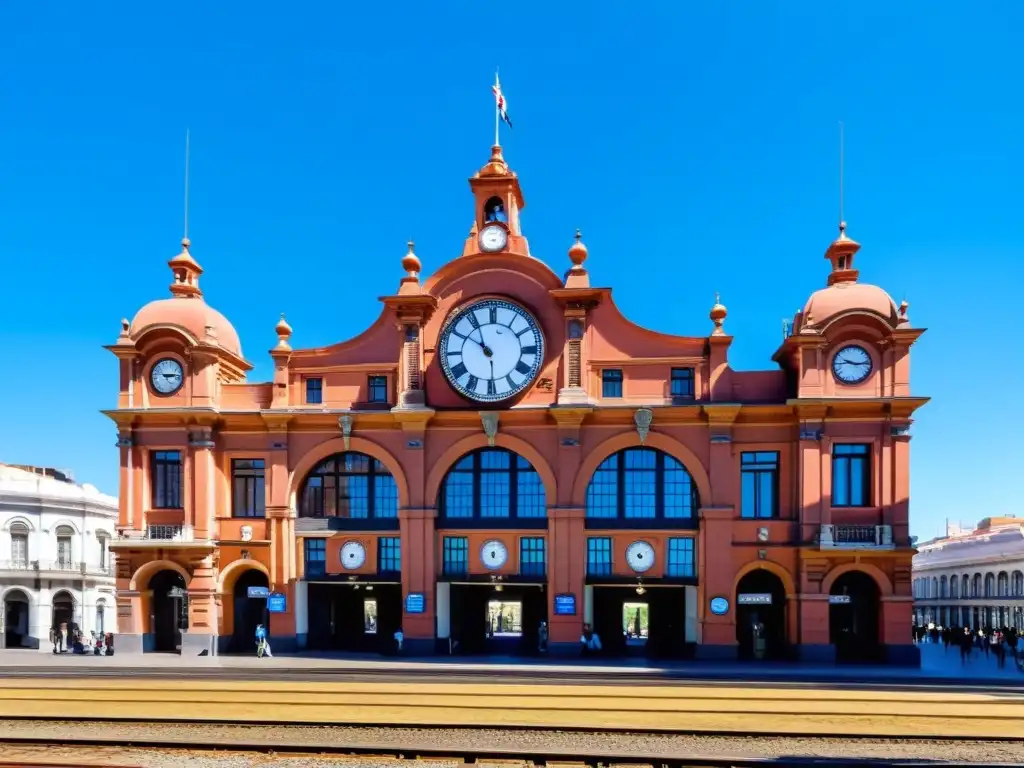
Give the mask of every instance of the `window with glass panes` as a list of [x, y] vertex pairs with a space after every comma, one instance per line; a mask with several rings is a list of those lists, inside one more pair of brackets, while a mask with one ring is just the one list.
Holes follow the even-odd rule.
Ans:
[[305, 378], [305, 402], [308, 404], [322, 404], [323, 400], [323, 379], [318, 378]]
[[387, 376], [376, 375], [368, 377], [369, 402], [374, 403], [384, 403], [388, 402], [387, 387]]
[[741, 452], [741, 518], [774, 518], [778, 515], [779, 462], [779, 452]]
[[696, 576], [694, 538], [687, 537], [685, 538], [669, 538], [668, 543], [668, 553], [665, 576], [679, 578]]
[[832, 506], [857, 507], [870, 506], [870, 471], [871, 449], [870, 444], [834, 444], [832, 448]]
[[396, 519], [398, 502], [397, 485], [389, 470], [378, 460], [362, 453], [348, 452], [331, 456], [321, 462], [307, 475], [302, 487], [299, 506], [299, 517], [358, 519]]
[[378, 574], [401, 574], [401, 558], [400, 537], [395, 537], [382, 537], [378, 538]]
[[544, 537], [521, 537], [520, 542], [520, 576], [544, 577], [546, 572], [545, 543]]
[[263, 459], [232, 459], [232, 514], [236, 517], [265, 517], [265, 465]]
[[513, 518], [540, 520], [546, 517], [546, 500], [544, 487], [539, 475], [527, 460], [508, 450], [499, 448], [487, 448], [477, 450], [464, 456], [451, 468], [443, 481], [439, 496], [441, 520], [492, 520]]
[[623, 396], [623, 372], [619, 369], [606, 369], [602, 371], [602, 396], [610, 398], [618, 398]]
[[694, 368], [671, 368], [670, 393], [671, 397], [682, 399], [692, 399], [694, 396]]
[[692, 521], [699, 506], [695, 484], [686, 468], [673, 457], [657, 449], [645, 448], [628, 448], [613, 454], [604, 460], [595, 471], [588, 486], [586, 516], [590, 520], [662, 520]]
[[612, 572], [611, 545], [611, 539], [606, 537], [589, 537], [587, 541], [587, 576], [610, 576]]
[[326, 540], [321, 538], [304, 538], [304, 551], [305, 573], [306, 578], [323, 577], [326, 573]]
[[152, 507], [158, 509], [179, 509], [183, 507], [182, 500], [181, 484], [182, 470], [182, 457], [180, 451], [154, 451], [151, 455], [151, 479]]
[[468, 539], [464, 537], [443, 537], [443, 574], [448, 575], [465, 575], [468, 571]]

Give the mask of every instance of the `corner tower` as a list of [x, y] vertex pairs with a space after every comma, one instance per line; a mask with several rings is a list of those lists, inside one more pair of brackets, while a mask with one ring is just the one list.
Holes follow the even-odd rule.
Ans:
[[504, 252], [529, 256], [528, 242], [522, 234], [520, 223], [520, 213], [526, 207], [516, 172], [510, 169], [503, 156], [501, 146], [496, 144], [492, 147], [490, 160], [468, 180], [474, 196], [474, 221], [464, 247], [463, 256]]

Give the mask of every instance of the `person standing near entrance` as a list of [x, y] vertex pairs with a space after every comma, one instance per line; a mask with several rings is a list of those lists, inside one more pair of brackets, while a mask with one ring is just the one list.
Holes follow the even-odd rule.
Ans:
[[548, 642], [548, 631], [546, 621], [540, 621], [538, 629], [538, 651], [541, 655], [547, 652]]
[[258, 624], [255, 632], [257, 648], [257, 656], [263, 656], [272, 657], [271, 649], [267, 637], [267, 631], [262, 623]]
[[400, 625], [393, 635], [395, 643], [396, 651], [399, 655], [402, 653], [404, 641], [404, 633]]

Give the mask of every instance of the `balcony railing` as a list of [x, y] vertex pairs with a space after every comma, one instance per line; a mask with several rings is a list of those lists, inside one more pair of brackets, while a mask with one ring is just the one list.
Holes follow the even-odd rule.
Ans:
[[0, 561], [0, 570], [22, 571], [35, 570], [36, 565], [33, 561], [23, 560], [7, 560], [3, 561]]
[[145, 530], [120, 530], [117, 537], [110, 540], [111, 548], [144, 546], [151, 547], [159, 546], [163, 547], [178, 544], [200, 544], [207, 545], [212, 543], [207, 539], [196, 539], [193, 526], [185, 525], [154, 524], [146, 526]]
[[37, 573], [41, 572], [75, 574], [92, 574], [114, 576], [114, 566], [110, 563], [103, 565], [67, 559], [58, 559], [43, 561], [33, 560], [29, 561], [23, 560], [16, 560], [0, 561], [0, 571], [21, 571]]
[[891, 525], [841, 525], [825, 524], [821, 526], [819, 544], [822, 549], [890, 549], [894, 548]]

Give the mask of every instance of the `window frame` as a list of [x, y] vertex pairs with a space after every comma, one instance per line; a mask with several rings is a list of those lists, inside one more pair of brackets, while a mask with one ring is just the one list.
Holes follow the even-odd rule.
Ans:
[[[10, 536], [10, 554], [12, 564], [16, 567], [19, 565], [26, 569], [31, 561], [30, 552], [30, 529], [22, 523], [16, 530], [12, 525], [9, 532]], [[24, 555], [23, 559], [16, 556], [16, 543], [24, 541]]]
[[[612, 536], [587, 536], [586, 541], [587, 548], [585, 573], [587, 578], [607, 578], [613, 576]], [[595, 555], [602, 556], [607, 555], [607, 560], [595, 558]]]
[[[696, 399], [696, 382], [695, 369], [692, 367], [672, 367], [670, 371], [669, 388], [669, 396], [674, 401], [691, 401]], [[677, 382], [685, 382], [688, 386], [688, 393], [678, 393], [675, 391]]]
[[[469, 574], [469, 536], [443, 536], [442, 541], [442, 576], [449, 578], [466, 578]], [[450, 554], [461, 554], [457, 562], [449, 557]]]
[[[873, 470], [874, 446], [869, 442], [847, 442], [842, 443], [833, 443], [831, 447], [831, 507], [836, 508], [869, 508], [873, 506]], [[839, 485], [836, 480], [840, 473], [840, 466], [845, 462], [846, 487], [850, 499], [845, 503], [836, 496]], [[858, 490], [863, 496], [862, 503], [853, 502], [855, 497], [853, 480], [855, 463], [863, 463], [862, 479]], [[839, 451], [848, 450], [856, 447], [857, 452], [844, 453]]]
[[[682, 461], [668, 453], [655, 448], [634, 446], [615, 451], [604, 458], [595, 469], [587, 485], [584, 517], [586, 529], [694, 529], [699, 527], [700, 496], [693, 475]], [[649, 517], [627, 515], [628, 507], [627, 500], [630, 483], [629, 478], [632, 473], [646, 473], [654, 471], [654, 515]], [[666, 516], [667, 500], [667, 473], [678, 471], [676, 467], [666, 467], [666, 458], [676, 462], [689, 479], [689, 516]], [[592, 510], [603, 508], [591, 503], [591, 488], [599, 473], [615, 473], [615, 516], [591, 514]], [[649, 452], [656, 456], [653, 470], [640, 467], [627, 467], [627, 454]], [[604, 467], [613, 458], [617, 461], [614, 468]]]
[[[524, 536], [519, 538], [519, 576], [525, 578], [536, 578], [547, 579], [547, 553], [546, 538], [542, 536]], [[539, 554], [539, 560], [527, 557]]]
[[[665, 552], [665, 564], [664, 573], [666, 580], [679, 581], [696, 581], [698, 575], [697, 548], [696, 537], [687, 536], [683, 537], [668, 537]], [[679, 555], [678, 546], [684, 544], [689, 544], [682, 549], [688, 549], [689, 573], [673, 573], [674, 555]], [[683, 558], [684, 563], [687, 558]]]
[[[380, 536], [377, 541], [377, 576], [390, 576], [397, 575], [400, 581], [402, 569], [401, 536]], [[385, 567], [385, 565], [394, 565], [398, 567]]]
[[[624, 373], [622, 368], [606, 368], [601, 370], [601, 393], [602, 398], [620, 398], [624, 397]], [[617, 394], [608, 392], [610, 387], [617, 390]]]
[[[326, 563], [326, 539], [322, 537], [303, 537], [303, 576], [307, 581], [311, 578], [322, 578], [327, 576]], [[310, 563], [318, 563], [322, 564], [322, 571], [317, 573], [311, 573]], [[310, 559], [310, 552], [323, 554], [323, 559]], [[318, 545], [310, 547], [311, 544]]]
[[[334, 530], [395, 530], [399, 529], [398, 510], [400, 504], [397, 481], [388, 467], [375, 457], [358, 451], [345, 451], [323, 457], [307, 472], [300, 485], [297, 500], [297, 521], [325, 521], [328, 528]], [[366, 478], [365, 496], [341, 495], [350, 488], [348, 484], [341, 482], [341, 478]], [[364, 471], [340, 469], [349, 455], [366, 461], [368, 469]], [[365, 500], [366, 517], [352, 516], [352, 499]], [[348, 516], [340, 516], [336, 513], [342, 508], [341, 499], [348, 499]], [[379, 481], [391, 480], [386, 496], [380, 494]], [[335, 515], [328, 515], [328, 495], [333, 492]], [[311, 493], [310, 480], [320, 477], [320, 482], [315, 493]], [[325, 468], [330, 462], [334, 462], [334, 469], [328, 472]], [[320, 510], [318, 514], [308, 512], [318, 504]], [[388, 503], [381, 505], [382, 498], [388, 498]], [[333, 478], [333, 484], [327, 481]]]
[[[437, 503], [438, 512], [436, 525], [438, 529], [511, 528], [547, 529], [548, 525], [547, 490], [540, 474], [528, 459], [508, 449], [497, 447], [484, 447], [464, 454], [451, 464], [444, 476], [438, 490]], [[503, 475], [508, 478], [507, 515], [483, 515], [484, 507], [483, 478], [489, 475]], [[471, 499], [472, 514], [468, 516], [449, 516], [448, 486], [452, 476], [471, 476], [469, 495]], [[536, 478], [542, 499], [539, 515], [520, 515], [520, 477], [531, 475]], [[509, 460], [507, 467], [491, 468], [484, 466], [485, 454], [506, 454]], [[458, 467], [467, 459], [472, 459], [472, 467], [467, 469]], [[519, 466], [521, 460], [526, 466]]]
[[[239, 457], [230, 459], [231, 481], [231, 512], [233, 518], [259, 519], [266, 517], [266, 460], [262, 458], [253, 458]], [[244, 509], [240, 510], [239, 480], [244, 487], [244, 501], [253, 503], [251, 509], [247, 503]], [[241, 463], [248, 463], [254, 466], [244, 467]], [[257, 462], [260, 466], [256, 467]]]
[[[304, 404], [311, 404], [322, 405], [324, 391], [323, 378], [319, 376], [313, 376], [309, 377], [304, 377], [303, 381], [304, 393]], [[310, 397], [315, 393], [315, 399]]]
[[[150, 453], [150, 500], [152, 509], [183, 510], [184, 506], [183, 478], [184, 474], [184, 455], [182, 449], [152, 449]], [[167, 457], [171, 455], [177, 456], [173, 461]]]
[[389, 396], [388, 377], [385, 375], [374, 374], [367, 377], [367, 402], [374, 404], [385, 404], [389, 403]]
[[[780, 518], [780, 486], [781, 452], [753, 450], [740, 452], [740, 515], [741, 519], [768, 520]], [[771, 485], [769, 502], [770, 506], [769, 515], [760, 514], [762, 505], [762, 490], [760, 480], [762, 475], [769, 475]], [[753, 506], [753, 515], [747, 515], [746, 476], [753, 476], [754, 497], [751, 502]], [[773, 459], [759, 458], [773, 455]], [[747, 456], [751, 457], [748, 463]]]

